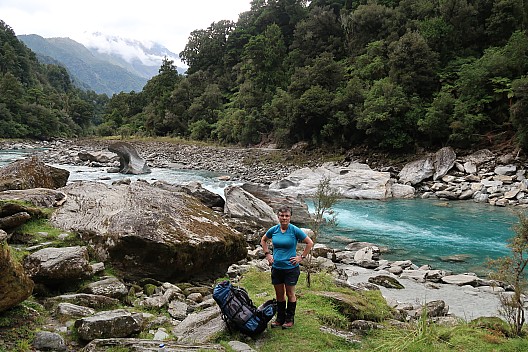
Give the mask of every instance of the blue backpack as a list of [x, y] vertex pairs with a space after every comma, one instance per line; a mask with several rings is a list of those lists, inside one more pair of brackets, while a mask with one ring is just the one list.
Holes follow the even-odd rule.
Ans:
[[275, 299], [269, 300], [257, 308], [253, 303], [245, 289], [240, 287], [236, 287], [226, 280], [215, 285], [213, 292], [213, 297], [221, 309], [222, 317], [231, 332], [232, 327], [233, 328], [249, 336], [254, 336], [260, 334], [266, 329], [268, 322], [272, 319], [276, 312], [277, 306]]

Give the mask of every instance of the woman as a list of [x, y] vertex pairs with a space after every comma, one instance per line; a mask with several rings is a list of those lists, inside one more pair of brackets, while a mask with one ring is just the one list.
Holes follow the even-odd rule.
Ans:
[[[277, 303], [277, 319], [270, 325], [273, 327], [291, 328], [294, 324], [294, 320], [296, 305], [295, 287], [297, 283], [300, 273], [299, 263], [308, 255], [313, 245], [313, 241], [298, 227], [290, 223], [292, 211], [290, 207], [283, 206], [278, 209], [278, 213], [279, 224], [272, 227], [265, 233], [261, 239], [261, 245], [269, 264], [272, 265], [271, 276], [273, 286], [275, 290]], [[301, 255], [297, 255], [296, 248], [298, 242], [304, 242], [306, 245]], [[267, 245], [271, 239], [273, 246], [273, 255], [271, 255]], [[286, 296], [287, 298], [287, 307], [286, 304]]]

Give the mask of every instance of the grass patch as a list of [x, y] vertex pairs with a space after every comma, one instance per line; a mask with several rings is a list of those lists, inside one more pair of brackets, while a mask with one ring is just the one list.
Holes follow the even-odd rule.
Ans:
[[49, 313], [39, 304], [31, 298], [4, 312], [0, 313], [0, 352], [24, 352], [33, 350], [31, 345], [35, 335], [36, 330], [43, 324], [45, 318]]
[[[355, 292], [347, 288], [336, 287], [331, 276], [320, 272], [312, 276], [312, 286], [308, 288], [305, 282], [305, 272], [301, 274], [296, 290], [298, 302], [294, 329], [286, 330], [269, 328], [256, 338], [251, 339], [236, 332], [225, 332], [216, 337], [216, 341], [229, 349], [227, 343], [232, 340], [239, 340], [247, 343], [257, 351], [267, 352], [286, 351], [369, 351], [397, 352], [432, 351], [438, 352], [451, 351], [478, 352], [485, 351], [528, 351], [528, 338], [507, 338], [503, 331], [504, 324], [494, 319], [479, 320], [471, 323], [461, 322], [453, 327], [443, 326], [431, 323], [424, 317], [414, 324], [410, 323], [405, 327], [393, 327], [388, 323], [392, 313], [379, 291]], [[322, 295], [321, 292], [337, 292], [358, 300], [358, 307], [364, 310], [361, 314], [369, 320], [377, 321], [386, 327], [376, 330], [372, 330], [362, 335], [355, 335], [360, 342], [350, 342], [341, 337], [320, 330], [323, 325], [346, 331], [350, 329], [350, 322], [340, 306], [327, 297]], [[239, 285], [247, 289], [253, 301], [257, 306], [274, 297], [274, 293], [269, 272], [261, 272], [254, 269], [245, 274]]]

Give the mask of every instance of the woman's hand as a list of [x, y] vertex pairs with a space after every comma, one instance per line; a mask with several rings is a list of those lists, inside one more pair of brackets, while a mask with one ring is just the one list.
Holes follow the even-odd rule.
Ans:
[[289, 260], [292, 265], [300, 264], [299, 263], [303, 260], [302, 256], [298, 255], [300, 256], [295, 256], [290, 258]]
[[272, 265], [274, 261], [273, 256], [269, 253], [267, 253], [266, 256], [265, 256], [268, 261], [268, 264], [271, 266]]

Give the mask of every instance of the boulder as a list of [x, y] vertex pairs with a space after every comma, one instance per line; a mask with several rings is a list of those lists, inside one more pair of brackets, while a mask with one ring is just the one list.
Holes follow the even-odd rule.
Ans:
[[[30, 188], [32, 189], [16, 190], [8, 190], [0, 192], [0, 199], [7, 200], [19, 200], [29, 202], [36, 206], [43, 207], [53, 207], [60, 206], [66, 199], [66, 195], [60, 191], [46, 188]], [[25, 210], [31, 214], [33, 212]]]
[[438, 180], [449, 172], [454, 165], [456, 160], [456, 154], [451, 147], [444, 147], [437, 151], [434, 156], [434, 165], [435, 171], [433, 176], [433, 180]]
[[92, 316], [83, 318], [76, 320], [74, 324], [81, 339], [88, 341], [104, 338], [127, 337], [135, 333], [139, 333], [141, 329], [140, 322], [130, 313], [123, 309], [118, 309], [116, 310], [99, 312]]
[[150, 173], [151, 171], [146, 161], [140, 156], [136, 150], [130, 143], [122, 142], [117, 142], [108, 146], [108, 150], [114, 153], [118, 154], [120, 166], [119, 167], [119, 172], [125, 174], [132, 174], [137, 175]]
[[279, 222], [276, 214], [270, 206], [260, 199], [254, 196], [250, 193], [244, 190], [241, 186], [231, 185], [224, 189], [224, 193], [226, 201], [224, 209], [224, 212], [231, 217], [235, 218], [239, 218], [247, 220], [252, 220], [265, 227], [269, 227]]
[[190, 314], [172, 330], [173, 335], [176, 337], [178, 342], [191, 343], [204, 343], [209, 341], [214, 337], [226, 329], [226, 325], [221, 316], [221, 312], [217, 304], [213, 306]]
[[[4, 241], [0, 241], [0, 312], [1, 312], [15, 306], [26, 299], [32, 294], [34, 285], [33, 281], [28, 276], [25, 272], [21, 264], [20, 264], [11, 258], [10, 249], [9, 245]], [[0, 237], [6, 237], [4, 231], [0, 230], [0, 235], [5, 235]]]
[[202, 185], [198, 182], [193, 182], [187, 185], [176, 185], [170, 184], [166, 182], [161, 181], [157, 181], [153, 183], [153, 185], [162, 189], [177, 192], [184, 192], [195, 197], [201, 201], [205, 205], [210, 208], [223, 208], [225, 204], [225, 200], [221, 196], [202, 187]]
[[353, 199], [386, 199], [392, 196], [390, 191], [391, 183], [390, 173], [374, 171], [367, 164], [352, 163], [348, 166], [338, 166], [333, 163], [328, 162], [317, 168], [302, 168], [293, 172], [284, 179], [272, 183], [269, 187], [274, 190], [280, 190], [281, 193], [295, 197], [300, 196], [314, 196], [320, 183], [320, 182], [326, 178], [330, 179], [330, 187], [338, 191], [341, 197]]
[[105, 279], [90, 283], [83, 288], [82, 292], [90, 294], [102, 295], [119, 299], [123, 298], [128, 294], [128, 290], [123, 282], [118, 279], [114, 277], [110, 277]]
[[188, 344], [167, 340], [167, 341], [147, 339], [127, 338], [109, 338], [105, 339], [97, 339], [93, 340], [84, 347], [80, 352], [105, 352], [112, 349], [127, 351], [157, 351], [161, 343], [164, 343], [166, 351], [177, 352], [200, 351], [225, 351], [225, 349], [222, 345], [206, 343], [202, 344]]
[[402, 289], [406, 288], [395, 278], [387, 275], [376, 275], [378, 276], [369, 277], [368, 282], [381, 286], [388, 288], [398, 289]]
[[44, 331], [38, 331], [35, 335], [35, 337], [32, 344], [34, 348], [38, 351], [55, 351], [59, 352], [63, 351], [67, 351], [67, 347], [63, 338], [60, 334], [52, 332]]
[[399, 173], [398, 176], [399, 182], [405, 184], [415, 185], [426, 179], [427, 179], [434, 175], [434, 163], [433, 158], [430, 157], [420, 160], [413, 161], [406, 164]]
[[56, 189], [65, 186], [69, 177], [69, 171], [49, 166], [38, 160], [37, 156], [25, 159], [19, 160], [0, 168], [0, 191], [11, 190], [17, 190], [37, 188], [43, 188]]
[[87, 247], [76, 246], [74, 247], [52, 248], [45, 248], [37, 251], [31, 254], [24, 259], [24, 267], [31, 278], [36, 282], [47, 284], [53, 284], [88, 278], [92, 274]]
[[[291, 222], [299, 226], [311, 224], [312, 218], [307, 205], [304, 201], [290, 195], [286, 195], [274, 190], [269, 189], [269, 186], [252, 183], [244, 183], [241, 187], [246, 191], [250, 193], [254, 196], [260, 199], [270, 206], [273, 210], [275, 214], [281, 205], [289, 206], [292, 210]], [[274, 220], [277, 221], [276, 215]]]
[[107, 262], [123, 276], [125, 280], [136, 280], [148, 277], [163, 281], [175, 282], [189, 278], [206, 277], [225, 273], [229, 265], [246, 257], [247, 253], [246, 242], [244, 236], [232, 228], [226, 219], [201, 203], [198, 199], [182, 192], [174, 192], [153, 186], [144, 181], [137, 181], [127, 185], [108, 185], [98, 182], [79, 182], [73, 183], [62, 189], [69, 199], [53, 215], [50, 220], [54, 226], [79, 233], [82, 239], [89, 242], [96, 257], [102, 261]]
[[102, 309], [113, 308], [117, 307], [121, 302], [117, 299], [101, 295], [88, 294], [82, 293], [76, 294], [69, 294], [56, 296], [49, 298], [44, 302], [44, 306], [49, 310], [53, 310], [55, 306], [56, 306], [62, 302], [88, 307], [96, 309]]

